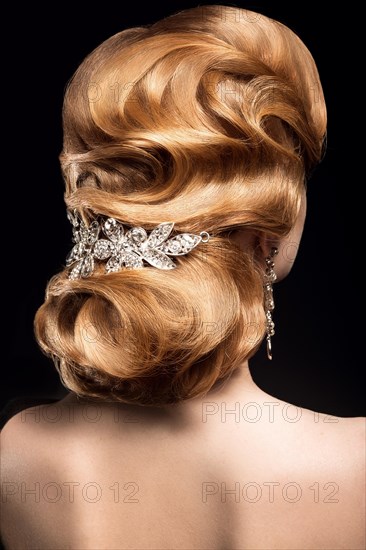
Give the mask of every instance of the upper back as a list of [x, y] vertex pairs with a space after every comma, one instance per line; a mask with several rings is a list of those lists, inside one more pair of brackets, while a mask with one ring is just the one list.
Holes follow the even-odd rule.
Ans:
[[299, 548], [363, 548], [364, 503], [363, 498], [365, 424], [363, 420], [330, 417], [292, 406], [270, 397], [259, 390], [258, 394], [247, 394], [240, 400], [200, 399], [191, 406], [158, 410], [121, 406], [78, 403], [72, 399], [23, 411], [8, 422], [3, 431], [3, 501], [2, 530], [8, 548], [151, 548], [168, 549]]

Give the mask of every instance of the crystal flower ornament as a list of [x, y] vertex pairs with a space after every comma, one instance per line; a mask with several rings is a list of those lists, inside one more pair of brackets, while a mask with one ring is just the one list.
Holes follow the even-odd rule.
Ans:
[[146, 230], [141, 227], [133, 227], [125, 231], [123, 224], [113, 218], [100, 217], [99, 221], [95, 220], [88, 226], [80, 219], [76, 211], [68, 210], [67, 215], [73, 227], [73, 237], [74, 245], [66, 260], [66, 266], [73, 266], [69, 274], [70, 279], [88, 278], [93, 272], [95, 267], [95, 260], [102, 262], [106, 261], [105, 270], [107, 274], [124, 269], [134, 269], [143, 268], [147, 264], [159, 269], [167, 270], [176, 268], [176, 265], [169, 256], [180, 256], [185, 255], [195, 248], [200, 242], [207, 242], [211, 236], [204, 231], [197, 235], [189, 233], [182, 233], [169, 238], [174, 226], [173, 222], [162, 222], [148, 234]]

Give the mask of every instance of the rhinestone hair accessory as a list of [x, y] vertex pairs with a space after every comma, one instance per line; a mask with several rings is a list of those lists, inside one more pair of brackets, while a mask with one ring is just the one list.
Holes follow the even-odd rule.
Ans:
[[95, 266], [95, 260], [102, 262], [106, 261], [105, 272], [109, 273], [119, 271], [123, 269], [136, 269], [146, 267], [145, 262], [149, 265], [159, 269], [166, 270], [175, 269], [176, 265], [169, 256], [180, 256], [185, 255], [195, 248], [200, 242], [207, 242], [211, 236], [203, 230], [199, 235], [188, 233], [182, 233], [169, 238], [174, 226], [173, 222], [162, 222], [148, 234], [146, 230], [141, 227], [133, 227], [125, 231], [123, 224], [113, 218], [108, 218], [101, 216], [87, 227], [78, 215], [75, 209], [72, 213], [69, 209], [66, 214], [73, 227], [73, 240], [75, 244], [66, 260], [66, 266], [74, 265], [69, 274], [69, 279], [73, 280], [88, 277], [93, 273]]

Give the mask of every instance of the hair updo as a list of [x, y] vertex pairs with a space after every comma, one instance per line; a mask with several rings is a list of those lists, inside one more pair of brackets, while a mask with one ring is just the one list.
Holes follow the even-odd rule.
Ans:
[[65, 201], [69, 209], [76, 209], [86, 224], [100, 215], [114, 217], [127, 226], [141, 226], [149, 231], [163, 221], [174, 221], [177, 232], [209, 232], [212, 237], [185, 256], [175, 258], [177, 269], [165, 271], [150, 267], [104, 274], [104, 266], [98, 266], [89, 278], [69, 280], [67, 268], [49, 280], [45, 301], [35, 316], [35, 334], [42, 349], [53, 357], [64, 384], [78, 395], [136, 404], [160, 406], [206, 394], [216, 382], [225, 380], [243, 361], [255, 353], [266, 331], [263, 303], [263, 268], [252, 249], [244, 253], [227, 237], [232, 229], [256, 230], [280, 239], [293, 227], [299, 210], [305, 178], [321, 159], [326, 126], [326, 111], [318, 73], [311, 55], [300, 39], [285, 26], [262, 15], [240, 9], [214, 5], [182, 11], [151, 26], [125, 30], [106, 40], [83, 61], [67, 88], [63, 109], [64, 141], [61, 163], [66, 186]]

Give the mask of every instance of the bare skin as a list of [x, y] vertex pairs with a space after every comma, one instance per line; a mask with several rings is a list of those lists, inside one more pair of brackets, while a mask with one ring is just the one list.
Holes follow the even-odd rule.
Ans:
[[[365, 420], [361, 418], [337, 418], [294, 407], [262, 391], [252, 380], [247, 362], [229, 380], [207, 396], [158, 410], [134, 406], [83, 402], [71, 394], [56, 404], [32, 408], [18, 414], [7, 423], [2, 433], [2, 534], [7, 548], [71, 549], [237, 550], [247, 549], [278, 550], [365, 549]], [[299, 244], [304, 223], [306, 204], [305, 199], [291, 235], [277, 244], [276, 271], [281, 280], [290, 270]], [[258, 235], [237, 231], [231, 236], [243, 249], [258, 239]], [[260, 246], [264, 258], [273, 244], [261, 239]]]
[[72, 549], [211, 549], [215, 550], [254, 549], [361, 549], [365, 547], [364, 529], [365, 423], [360, 417], [350, 419], [327, 416], [289, 405], [263, 392], [252, 380], [247, 364], [243, 364], [225, 385], [202, 398], [159, 410], [121, 405], [80, 402], [72, 393], [55, 405], [47, 405], [26, 410], [12, 418], [3, 429], [2, 488], [3, 494], [2, 532], [7, 548]]

